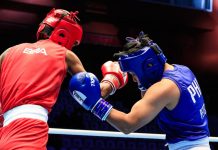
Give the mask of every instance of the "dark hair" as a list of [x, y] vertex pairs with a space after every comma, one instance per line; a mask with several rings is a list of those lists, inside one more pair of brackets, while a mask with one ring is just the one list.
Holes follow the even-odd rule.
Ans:
[[151, 47], [153, 43], [153, 41], [149, 38], [147, 34], [146, 33], [145, 35], [143, 31], [141, 31], [138, 36], [137, 38], [127, 37], [126, 38], [126, 42], [127, 40], [126, 44], [124, 44], [122, 51], [118, 52], [120, 53], [116, 53], [115, 52], [114, 57], [118, 57], [122, 55], [129, 54], [143, 48], [143, 47], [147, 46]]

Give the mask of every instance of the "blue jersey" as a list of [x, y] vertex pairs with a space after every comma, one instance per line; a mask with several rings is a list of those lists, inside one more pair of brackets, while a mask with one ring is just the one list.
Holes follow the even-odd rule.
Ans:
[[163, 77], [171, 80], [177, 85], [180, 91], [180, 96], [179, 101], [176, 107], [171, 111], [165, 108], [160, 112], [157, 118], [158, 123], [160, 127], [166, 134], [166, 139], [168, 143], [174, 143], [185, 140], [195, 140], [203, 138], [209, 136], [208, 122], [205, 108], [204, 99], [198, 83], [195, 76], [189, 68], [185, 66], [179, 65], [174, 65], [174, 70], [168, 70], [163, 73]]

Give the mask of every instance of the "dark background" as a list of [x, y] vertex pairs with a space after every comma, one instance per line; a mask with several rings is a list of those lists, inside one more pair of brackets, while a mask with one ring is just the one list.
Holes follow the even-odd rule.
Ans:
[[[176, 3], [176, 1], [159, 0], [160, 3], [152, 3], [140, 0], [85, 0], [81, 1], [65, 0], [3, 0], [0, 5], [0, 38], [1, 52], [11, 46], [25, 42], [34, 42], [36, 39], [35, 35], [39, 24], [48, 12], [53, 8], [60, 8], [73, 11], [78, 10], [79, 12], [80, 23], [84, 29], [83, 39], [80, 45], [73, 50], [80, 58], [86, 70], [95, 73], [100, 80], [102, 78], [100, 68], [105, 61], [113, 59], [113, 53], [119, 51], [122, 45], [126, 36], [135, 36], [142, 30], [146, 33], [161, 47], [168, 59], [169, 63], [183, 64], [189, 66], [196, 74], [204, 96], [209, 120], [209, 124], [211, 132], [211, 136], [218, 136], [218, 112], [217, 108], [218, 94], [218, 21], [218, 0], [213, 0], [213, 12], [211, 12], [188, 8], [192, 5], [190, 1], [177, 1], [183, 4], [187, 4], [187, 8], [164, 4], [165, 3]], [[147, 140], [112, 138], [54, 135], [50, 135], [48, 145], [48, 149], [55, 150], [66, 150], [117, 149], [124, 149], [137, 150], [144, 149], [153, 150], [166, 149], [164, 146], [165, 142], [160, 140]], [[60, 128], [117, 131], [108, 124], [99, 120], [89, 112], [87, 112], [76, 103], [69, 95], [67, 88], [69, 77], [65, 78], [57, 103], [50, 115], [49, 122], [50, 127]], [[130, 80], [127, 86], [108, 99], [117, 109], [128, 112], [133, 104], [140, 98], [139, 92], [136, 85]], [[161, 133], [154, 121], [136, 132], [144, 132]], [[211, 143], [213, 150], [217, 144]]]

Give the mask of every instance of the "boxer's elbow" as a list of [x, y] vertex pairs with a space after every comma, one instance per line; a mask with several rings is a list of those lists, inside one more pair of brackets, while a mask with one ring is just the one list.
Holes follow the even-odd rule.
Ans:
[[126, 118], [121, 129], [121, 133], [122, 132], [125, 134], [129, 134], [136, 131], [138, 129], [137, 124], [137, 123], [132, 120], [128, 118]]
[[124, 130], [123, 128], [121, 132], [125, 134], [129, 134], [133, 132], [134, 132], [134, 130], [130, 130], [130, 128], [125, 128]]
[[114, 127], [121, 132], [125, 133], [123, 134], [128, 134], [134, 132], [140, 128], [141, 127], [147, 124], [147, 120], [143, 119], [140, 118], [142, 117], [138, 117], [135, 115], [133, 115], [130, 113], [127, 114], [120, 111], [118, 111], [114, 109], [113, 108], [110, 114], [107, 118], [107, 122], [113, 126]]

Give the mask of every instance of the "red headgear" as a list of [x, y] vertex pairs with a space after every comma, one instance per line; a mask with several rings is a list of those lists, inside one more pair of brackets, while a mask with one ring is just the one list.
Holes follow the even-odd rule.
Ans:
[[[72, 49], [72, 47], [79, 44], [81, 40], [82, 36], [83, 33], [82, 28], [77, 22], [78, 19], [76, 15], [79, 13], [77, 12], [69, 12], [65, 10], [61, 9], [52, 9], [47, 15], [45, 19], [41, 23], [37, 32], [37, 39], [45, 39], [49, 38], [50, 39], [54, 42], [59, 44], [65, 47], [70, 50]], [[49, 30], [48, 28], [46, 29], [47, 26], [49, 26]]]

